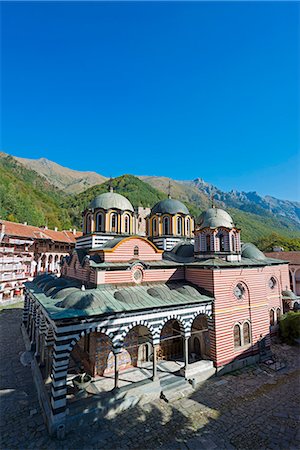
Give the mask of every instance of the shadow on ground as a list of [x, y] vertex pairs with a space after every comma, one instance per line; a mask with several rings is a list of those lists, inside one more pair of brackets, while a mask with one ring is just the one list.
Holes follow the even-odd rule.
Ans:
[[64, 441], [59, 441], [48, 436], [41, 413], [31, 375], [30, 367], [20, 364], [20, 356], [25, 350], [20, 330], [23, 310], [11, 308], [0, 311], [0, 349], [1, 361], [0, 372], [1, 428], [1, 448], [10, 450], [22, 448], [43, 449], [147, 449], [231, 449], [300, 449], [299, 421], [300, 417], [299, 372], [299, 348], [278, 345], [273, 347], [286, 364], [285, 370], [273, 372], [261, 366], [256, 365], [219, 378], [214, 378], [198, 387], [189, 398], [184, 398], [168, 403], [162, 400], [144, 405], [138, 405], [112, 419], [107, 418], [91, 423], [82, 414], [82, 425], [73, 431], [68, 433]]

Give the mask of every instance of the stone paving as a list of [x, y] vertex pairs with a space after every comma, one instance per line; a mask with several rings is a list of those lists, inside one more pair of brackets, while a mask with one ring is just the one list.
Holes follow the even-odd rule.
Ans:
[[232, 449], [250, 450], [259, 449], [300, 449], [300, 396], [299, 381], [300, 367], [299, 348], [279, 345], [273, 345], [273, 350], [279, 359], [287, 366], [278, 373], [258, 365], [218, 378], [213, 378], [194, 391], [190, 397], [167, 403], [163, 400], [136, 407], [123, 413], [113, 420], [103, 419], [97, 423], [77, 429], [64, 440], [51, 439], [48, 435], [42, 418], [29, 367], [24, 367], [20, 362], [20, 356], [24, 350], [20, 329], [22, 311], [18, 309], [10, 309], [0, 311], [0, 338], [1, 360], [0, 370], [1, 428], [1, 449], [66, 449], [70, 450], [93, 449], [161, 449], [165, 450]]

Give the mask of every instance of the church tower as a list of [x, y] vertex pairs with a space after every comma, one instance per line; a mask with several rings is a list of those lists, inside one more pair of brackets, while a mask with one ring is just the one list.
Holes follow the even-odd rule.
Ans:
[[202, 213], [196, 223], [195, 229], [194, 252], [196, 257], [201, 258], [212, 258], [217, 257], [229, 261], [241, 261], [241, 255], [240, 229], [236, 228], [232, 218], [227, 212], [222, 209], [217, 208], [213, 207]]
[[126, 237], [134, 234], [134, 208], [127, 198], [119, 194], [114, 192], [112, 187], [110, 187], [110, 192], [104, 193], [99, 195], [92, 200], [89, 206], [83, 213], [83, 236], [77, 239], [76, 249], [85, 248], [94, 249], [101, 248], [107, 241], [117, 237]]
[[181, 202], [171, 198], [170, 193], [168, 198], [157, 203], [151, 210], [151, 212], [147, 219], [147, 236], [157, 247], [163, 250], [170, 251], [179, 241], [189, 241], [193, 238], [194, 221], [187, 207]]

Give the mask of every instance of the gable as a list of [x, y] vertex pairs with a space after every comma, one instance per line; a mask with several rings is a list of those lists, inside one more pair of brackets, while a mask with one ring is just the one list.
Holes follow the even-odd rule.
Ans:
[[132, 237], [128, 238], [125, 238], [118, 242], [113, 248], [102, 249], [104, 261], [115, 262], [120, 262], [136, 260], [147, 261], [160, 261], [162, 258], [162, 251], [156, 248], [156, 246], [146, 239], [141, 237]]

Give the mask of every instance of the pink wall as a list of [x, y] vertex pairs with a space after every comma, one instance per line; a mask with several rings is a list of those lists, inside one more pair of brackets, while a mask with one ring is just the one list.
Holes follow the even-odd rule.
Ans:
[[[149, 241], [144, 240], [146, 239], [135, 238], [125, 239], [112, 251], [108, 251], [98, 252], [101, 254], [103, 253], [104, 260], [112, 262], [116, 261], [119, 262], [125, 261], [129, 261], [133, 259], [138, 259], [144, 261], [158, 261], [162, 259], [162, 254], [160, 251], [156, 251]], [[138, 247], [139, 251], [138, 256], [134, 255], [134, 247]]]

